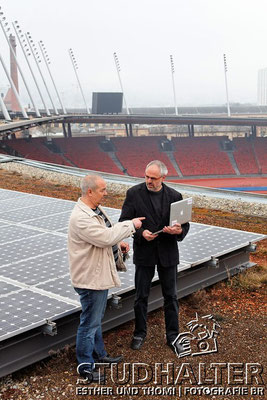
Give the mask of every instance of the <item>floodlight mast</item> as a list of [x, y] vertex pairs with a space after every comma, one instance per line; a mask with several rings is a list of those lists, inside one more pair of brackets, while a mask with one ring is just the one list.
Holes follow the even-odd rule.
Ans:
[[120, 85], [122, 93], [123, 93], [123, 97], [127, 114], [129, 115], [130, 113], [127, 105], [126, 98], [123, 88], [122, 82], [120, 74], [121, 68], [120, 70], [120, 65], [118, 57], [116, 52], [113, 53], [116, 68]]
[[[15, 52], [12, 45], [11, 44], [9, 39], [8, 38], [7, 33], [10, 29], [10, 28], [7, 27], [8, 23], [6, 21], [3, 25], [3, 21], [7, 18], [3, 17], [0, 20], [0, 24], [8, 44], [20, 73], [27, 91], [35, 111], [37, 117], [41, 117], [39, 110], [35, 103], [30, 91], [30, 90], [26, 81], [23, 73], [19, 63]], [[4, 12], [0, 12], [0, 16], [2, 16]], [[7, 28], [7, 32], [6, 29], [5, 28]]]
[[45, 87], [50, 100], [53, 108], [56, 115], [59, 115], [57, 108], [55, 106], [52, 98], [47, 85], [40, 67], [39, 64], [41, 61], [35, 46], [33, 42], [32, 38], [29, 32], [26, 33], [26, 38], [32, 54], [39, 72], [40, 74]]
[[63, 112], [63, 114], [67, 114], [66, 110], [63, 104], [60, 96], [58, 91], [53, 77], [49, 66], [50, 62], [50, 60], [47, 54], [46, 48], [45, 47], [43, 41], [39, 41], [38, 43], [44, 60], [48, 71], [52, 82], [57, 95], [59, 101]]
[[80, 90], [84, 103], [87, 113], [90, 114], [90, 111], [87, 105], [84, 94], [79, 78], [77, 71], [78, 69], [78, 65], [76, 60], [74, 54], [73, 50], [70, 47], [69, 52], [69, 54], [72, 64], [76, 77]]
[[[47, 115], [47, 116], [51, 116], [51, 114], [46, 104], [39, 86], [37, 80], [33, 71], [30, 63], [28, 59], [28, 57], [31, 54], [29, 50], [26, 46], [28, 46], [25, 44], [24, 46], [21, 39], [23, 39], [23, 42], [25, 42], [25, 40], [19, 25], [18, 26], [18, 21], [16, 21], [12, 23], [12, 24], [17, 37], [22, 50], [29, 68], [34, 81], [41, 99], [45, 110]], [[26, 54], [25, 47], [28, 52]]]
[[227, 77], [227, 67], [226, 56], [227, 55], [223, 54], [224, 62], [224, 66], [225, 82], [226, 91], [227, 105], [227, 111], [228, 117], [232, 117], [231, 116], [229, 101], [228, 88]]
[[174, 100], [175, 114], [178, 115], [178, 111], [177, 107], [176, 96], [175, 86], [174, 75], [175, 71], [174, 66], [174, 62], [173, 57], [171, 54], [170, 57], [171, 68], [172, 80], [173, 92]]

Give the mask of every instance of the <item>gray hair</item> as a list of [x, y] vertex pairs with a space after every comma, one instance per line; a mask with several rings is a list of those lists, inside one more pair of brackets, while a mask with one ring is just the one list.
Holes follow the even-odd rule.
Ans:
[[95, 190], [97, 187], [98, 186], [97, 181], [102, 178], [100, 175], [96, 174], [91, 174], [82, 178], [80, 185], [81, 191], [82, 191], [82, 195], [86, 195], [89, 188], [90, 189]]
[[154, 160], [150, 162], [149, 162], [146, 167], [145, 172], [150, 166], [155, 165], [159, 168], [161, 176], [166, 176], [168, 174], [168, 170], [165, 164], [162, 162], [158, 160]]

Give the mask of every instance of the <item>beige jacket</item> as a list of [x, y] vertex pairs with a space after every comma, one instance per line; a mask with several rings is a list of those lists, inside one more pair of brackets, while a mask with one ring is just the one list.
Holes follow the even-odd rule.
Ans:
[[[112, 246], [135, 232], [135, 228], [132, 221], [128, 221], [120, 222], [107, 229], [103, 218], [94, 213], [92, 209], [85, 204], [79, 199], [72, 212], [69, 223], [68, 238], [68, 252], [71, 280], [74, 287], [101, 290], [112, 288], [121, 284], [117, 271], [113, 255]], [[99, 206], [102, 212], [104, 210]]]

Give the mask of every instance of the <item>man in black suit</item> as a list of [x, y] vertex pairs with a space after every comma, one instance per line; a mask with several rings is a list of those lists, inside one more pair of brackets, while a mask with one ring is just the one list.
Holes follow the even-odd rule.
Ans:
[[[189, 229], [189, 223], [181, 225], [177, 223], [171, 227], [169, 226], [170, 208], [170, 204], [177, 201], [182, 200], [181, 194], [175, 190], [165, 185], [163, 182], [168, 172], [167, 167], [161, 161], [155, 160], [147, 165], [145, 172], [145, 182], [134, 186], [127, 191], [126, 198], [123, 205], [121, 215], [119, 220], [122, 221], [132, 219], [140, 215], [146, 218], [143, 223], [142, 227], [134, 234], [134, 242], [133, 246], [134, 252], [133, 261], [136, 267], [135, 276], [135, 282], [136, 294], [134, 307], [135, 315], [135, 329], [133, 338], [131, 344], [131, 348], [138, 351], [142, 346], [146, 337], [147, 331], [147, 305], [151, 284], [155, 271], [156, 265], [164, 299], [165, 322], [167, 343], [173, 350], [175, 350], [172, 344], [178, 335], [178, 311], [177, 288], [177, 265], [179, 262], [179, 254], [177, 242], [183, 240]], [[158, 234], [153, 233], [163, 228], [163, 232]]]

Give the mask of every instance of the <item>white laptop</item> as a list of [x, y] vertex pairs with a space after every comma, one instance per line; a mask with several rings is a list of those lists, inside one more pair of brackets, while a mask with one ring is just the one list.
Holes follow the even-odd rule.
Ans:
[[[170, 204], [170, 215], [169, 226], [172, 226], [177, 223], [182, 224], [189, 222], [191, 220], [192, 212], [192, 206], [193, 200], [191, 196], [190, 198], [184, 199]], [[153, 233], [153, 234], [157, 234], [162, 232], [164, 230], [160, 230], [158, 231]]]

